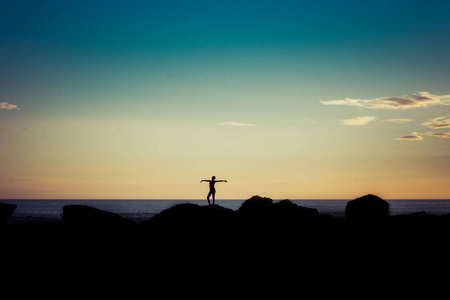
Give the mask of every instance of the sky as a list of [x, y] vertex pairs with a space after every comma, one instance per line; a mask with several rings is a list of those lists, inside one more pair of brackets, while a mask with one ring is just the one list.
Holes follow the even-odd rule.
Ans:
[[371, 192], [385, 199], [450, 199], [450, 33], [449, 2], [435, 0], [343, 1], [322, 0], [306, 1], [224, 0], [104, 1], [46, 1], [0, 0], [0, 199], [203, 199], [208, 192], [208, 185], [199, 181], [214, 176], [229, 183], [217, 183], [217, 199], [247, 199], [254, 195], [283, 199], [352, 199]]

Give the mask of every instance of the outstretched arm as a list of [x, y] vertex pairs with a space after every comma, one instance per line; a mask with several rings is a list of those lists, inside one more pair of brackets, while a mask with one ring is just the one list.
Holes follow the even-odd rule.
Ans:
[[223, 182], [227, 183], [227, 180], [218, 180], [215, 182]]
[[203, 181], [207, 182], [210, 182], [212, 180], [201, 180], [200, 183], [205, 182]]

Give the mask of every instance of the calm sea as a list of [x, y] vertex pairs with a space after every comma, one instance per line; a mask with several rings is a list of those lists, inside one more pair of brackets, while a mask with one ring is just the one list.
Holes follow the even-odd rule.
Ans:
[[[80, 204], [89, 206], [118, 214], [137, 223], [148, 220], [161, 211], [177, 204], [188, 203], [203, 205], [207, 204], [206, 200], [0, 200], [1, 203], [8, 203], [18, 205], [14, 212], [7, 220], [7, 224], [14, 224], [36, 222], [62, 223], [62, 213], [64, 205]], [[407, 214], [423, 211], [430, 214], [441, 215], [450, 213], [450, 200], [430, 200], [387, 200], [390, 205], [390, 215]], [[315, 208], [322, 214], [329, 214], [339, 218], [344, 217], [345, 209], [348, 200], [290, 200], [299, 205], [306, 207]], [[224, 207], [237, 210], [245, 200], [219, 200], [215, 202]]]

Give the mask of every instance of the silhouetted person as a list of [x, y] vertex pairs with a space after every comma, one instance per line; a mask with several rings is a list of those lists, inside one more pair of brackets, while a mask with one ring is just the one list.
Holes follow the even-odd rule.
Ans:
[[212, 180], [201, 180], [200, 183], [204, 182], [209, 182], [210, 191], [209, 192], [207, 196], [208, 203], [210, 206], [210, 196], [212, 196], [212, 204], [216, 203], [215, 202], [215, 191], [216, 193], [215, 187], [215, 183], [218, 182], [223, 182], [227, 183], [227, 180], [215, 180], [216, 177], [214, 176], [212, 176]]

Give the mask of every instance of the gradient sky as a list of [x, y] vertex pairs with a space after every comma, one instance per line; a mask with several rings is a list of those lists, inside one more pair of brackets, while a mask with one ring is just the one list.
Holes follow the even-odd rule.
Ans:
[[421, 1], [339, 1], [323, 0], [305, 1], [223, 0], [155, 1], [60, 1], [0, 0], [0, 199], [75, 199], [120, 198], [141, 199], [202, 199], [209, 189], [201, 180], [215, 176], [229, 181], [218, 185], [217, 199], [246, 199], [256, 194], [277, 199], [352, 199], [371, 192], [385, 198], [450, 198], [450, 2], [433, 0]]

